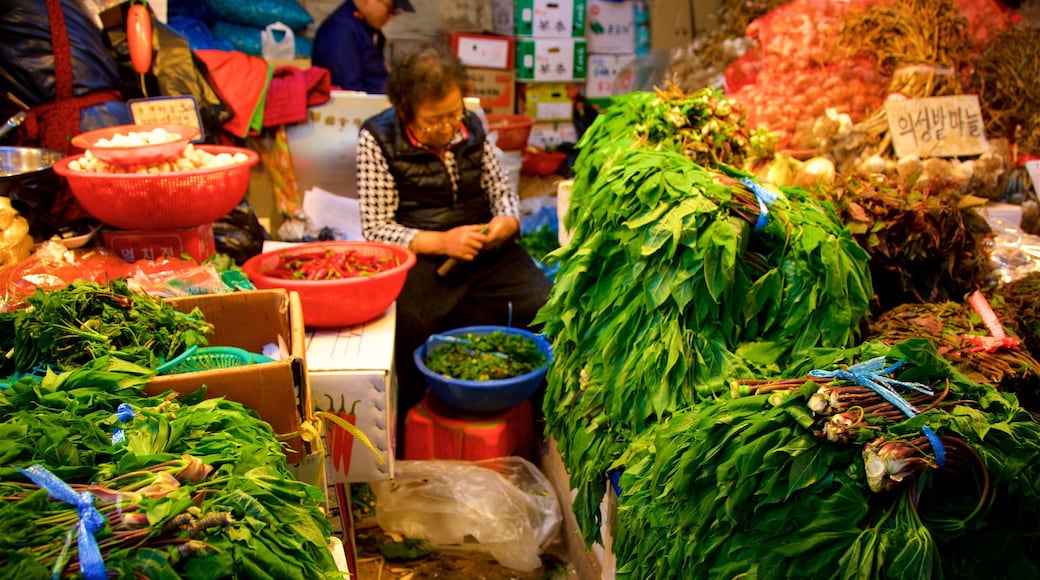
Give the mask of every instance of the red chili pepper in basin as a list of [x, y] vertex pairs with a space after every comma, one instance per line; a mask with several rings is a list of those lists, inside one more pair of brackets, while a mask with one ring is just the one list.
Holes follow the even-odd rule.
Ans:
[[396, 256], [381, 258], [360, 253], [354, 250], [343, 252], [312, 252], [282, 256], [278, 264], [265, 272], [269, 276], [286, 279], [309, 280], [326, 280], [371, 275], [397, 267], [400, 263]]

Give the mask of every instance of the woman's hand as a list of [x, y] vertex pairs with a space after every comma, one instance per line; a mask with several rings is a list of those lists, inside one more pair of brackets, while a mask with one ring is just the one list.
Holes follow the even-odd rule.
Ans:
[[481, 250], [487, 247], [489, 236], [484, 233], [484, 226], [478, 225], [468, 225], [455, 227], [442, 233], [442, 241], [443, 253], [450, 257], [466, 261], [471, 261], [478, 255]]
[[491, 220], [487, 226], [487, 235], [486, 248], [493, 248], [503, 243], [516, 235], [519, 231], [519, 222], [518, 218], [510, 216], [496, 216]]

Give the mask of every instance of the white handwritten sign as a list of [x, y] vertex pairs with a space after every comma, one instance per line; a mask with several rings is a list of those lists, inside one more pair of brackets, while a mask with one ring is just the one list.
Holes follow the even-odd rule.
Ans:
[[196, 99], [192, 96], [165, 96], [159, 97], [129, 100], [128, 104], [135, 124], [146, 125], [160, 125], [173, 124], [194, 127], [199, 130], [199, 137], [195, 140], [199, 141], [205, 136]]
[[902, 157], [915, 154], [921, 157], [946, 157], [979, 155], [989, 150], [984, 131], [984, 125], [977, 95], [957, 95], [951, 96], [887, 101], [885, 105], [889, 129], [896, 155]]

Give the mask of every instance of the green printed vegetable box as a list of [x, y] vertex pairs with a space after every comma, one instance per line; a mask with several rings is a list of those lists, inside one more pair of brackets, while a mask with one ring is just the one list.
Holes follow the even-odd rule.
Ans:
[[396, 386], [393, 370], [393, 352], [396, 305], [391, 305], [383, 315], [364, 324], [338, 329], [308, 330], [306, 338], [306, 356], [313, 414], [324, 426], [327, 476], [329, 483], [368, 482], [391, 479], [393, 475], [396, 416]]

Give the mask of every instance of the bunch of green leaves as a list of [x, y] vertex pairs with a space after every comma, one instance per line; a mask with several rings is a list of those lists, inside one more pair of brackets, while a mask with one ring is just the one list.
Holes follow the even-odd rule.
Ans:
[[[757, 197], [741, 179], [749, 175], [725, 166], [709, 168], [696, 164], [672, 135], [669, 119], [653, 118], [653, 97], [637, 93], [622, 99], [602, 123], [598, 120], [583, 138], [567, 220], [575, 233], [570, 243], [548, 257], [561, 265], [548, 301], [538, 316], [555, 348], [544, 402], [547, 430], [557, 441], [577, 495], [574, 509], [588, 541], [597, 535], [605, 468], [638, 433], [689, 404], [725, 393], [728, 379], [751, 375], [754, 367], [774, 367], [786, 357], [812, 347], [844, 347], [853, 344], [873, 294], [866, 253], [857, 245], [829, 206], [796, 189], [778, 191], [763, 227], [755, 229], [761, 210]], [[642, 129], [647, 123], [664, 125], [658, 132]], [[680, 104], [660, 104], [666, 114]]]
[[[76, 543], [67, 555], [60, 554], [64, 536], [76, 519], [76, 507], [49, 499], [42, 489], [26, 494], [27, 483], [14, 468], [40, 464], [79, 490], [96, 489], [123, 492], [123, 504], [112, 503], [111, 494], [98, 494], [94, 505], [110, 520], [100, 535], [106, 568], [120, 578], [340, 578], [327, 547], [332, 527], [320, 509], [323, 491], [294, 479], [287, 467], [282, 448], [268, 424], [242, 405], [222, 399], [203, 399], [204, 387], [176, 401], [172, 392], [156, 397], [142, 397], [140, 388], [152, 371], [107, 356], [66, 373], [24, 378], [0, 393], [0, 427], [4, 430], [0, 484], [5, 501], [0, 502], [0, 577], [48, 578], [55, 561], [68, 572], [76, 569]], [[176, 476], [186, 465], [189, 456], [214, 468], [202, 481], [186, 480], [166, 492], [139, 498], [131, 507], [124, 498], [155, 480], [160, 471]], [[139, 530], [120, 525], [129, 510], [147, 515], [147, 526]], [[133, 406], [135, 417], [123, 426], [113, 414], [121, 402]], [[188, 522], [216, 515], [225, 524], [198, 530]], [[113, 443], [111, 436], [116, 427], [125, 429], [125, 440]]]
[[988, 251], [983, 243], [991, 228], [974, 209], [983, 199], [963, 195], [953, 179], [935, 178], [922, 185], [915, 185], [912, 180], [889, 180], [883, 176], [859, 174], [846, 177], [839, 186], [818, 192], [832, 202], [859, 244], [869, 252], [872, 275], [876, 283], [879, 312], [907, 302], [939, 302], [958, 298], [975, 289], [986, 286], [990, 270]]
[[[962, 438], [980, 454], [996, 488], [991, 495], [981, 490], [971, 474], [931, 472], [888, 494], [871, 493], [865, 480], [860, 446], [835, 444], [813, 435], [804, 423], [805, 405], [817, 386], [810, 382], [779, 397], [763, 394], [701, 402], [644, 432], [612, 466], [623, 470], [614, 545], [619, 578], [755, 577], [762, 578], [924, 578], [929, 577], [1036, 576], [1040, 567], [1034, 544], [1040, 537], [1036, 482], [1040, 474], [1040, 425], [1019, 407], [1014, 397], [968, 380], [940, 358], [933, 344], [913, 339], [892, 347], [871, 341], [854, 348], [813, 350], [783, 374], [797, 378], [810, 369], [852, 364], [879, 355], [911, 361], [899, 378], [934, 383], [950, 380], [950, 395], [959, 404], [930, 410], [914, 418], [882, 426], [869, 437], [903, 438], [927, 425], [939, 433]], [[982, 509], [972, 510], [982, 495], [990, 498]]]
[[86, 281], [76, 281], [62, 289], [50, 291], [39, 289], [27, 299], [28, 307], [0, 314], [0, 327], [9, 328], [13, 331], [0, 337], [0, 347], [6, 354], [3, 361], [19, 373], [30, 373], [48, 367], [57, 370], [69, 370], [101, 357], [111, 356], [154, 369], [192, 346], [205, 346], [212, 328], [200, 310], [185, 314], [174, 309], [171, 304], [159, 298], [130, 290], [125, 279], [116, 279], [104, 284]]

